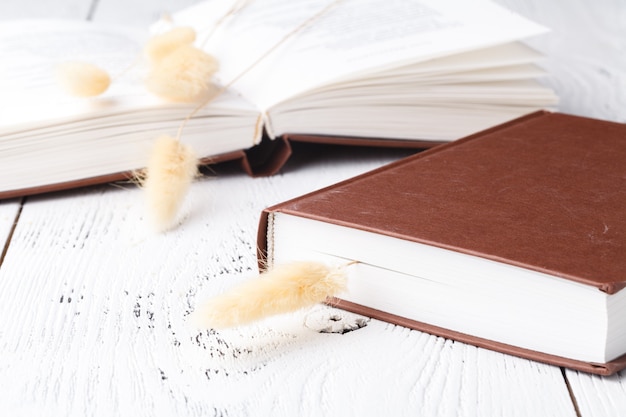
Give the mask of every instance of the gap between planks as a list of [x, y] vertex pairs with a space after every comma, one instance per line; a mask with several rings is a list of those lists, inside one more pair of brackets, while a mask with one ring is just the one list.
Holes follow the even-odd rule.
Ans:
[[566, 369], [562, 367], [561, 368], [561, 373], [574, 408], [575, 413], [577, 417], [582, 417], [577, 400], [576, 399], [575, 394], [570, 383], [566, 373]]
[[26, 201], [26, 197], [22, 197], [20, 201], [18, 210], [16, 214], [12, 225], [8, 234], [1, 254], [0, 255], [0, 268], [4, 261], [6, 255], [8, 251], [14, 233], [20, 218], [24, 205]]
[[93, 21], [94, 16], [98, 7], [100, 0], [92, 0], [90, 5], [88, 11], [86, 18], [87, 21]]

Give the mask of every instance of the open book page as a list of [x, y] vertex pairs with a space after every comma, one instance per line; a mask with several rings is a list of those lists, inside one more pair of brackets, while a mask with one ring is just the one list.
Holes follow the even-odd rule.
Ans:
[[494, 81], [500, 78], [526, 80], [533, 78], [544, 76], [545, 71], [534, 65], [542, 56], [537, 52], [521, 43], [516, 42], [488, 48], [471, 51], [433, 59], [423, 62], [417, 62], [380, 71], [376, 71], [348, 80], [326, 84], [289, 99], [287, 103], [291, 103], [301, 98], [307, 98], [326, 91], [336, 91], [365, 86], [402, 84], [406, 87], [414, 84], [427, 85], [436, 82], [450, 83], [455, 81], [464, 82], [473, 82], [478, 74], [492, 74], [495, 78], [488, 78], [483, 81]]
[[74, 117], [86, 117], [98, 110], [114, 107], [111, 97], [115, 96], [115, 105], [122, 105], [127, 100], [120, 100], [120, 94], [129, 100], [140, 91], [136, 78], [136, 72], [130, 72], [116, 80], [103, 99], [89, 100], [74, 98], [61, 90], [55, 81], [55, 73], [57, 65], [65, 61], [83, 60], [102, 67], [114, 77], [132, 64], [140, 51], [139, 34], [125, 30], [106, 29], [86, 22], [76, 21], [33, 20], [4, 23], [0, 26], [0, 52], [4, 58], [0, 66], [0, 85], [4, 94], [0, 98], [4, 110], [0, 117], [0, 125], [2, 129], [11, 129], [15, 126], [30, 123], [39, 123]]
[[[487, 1], [469, 2], [458, 0], [343, 0], [313, 21], [265, 58], [236, 82], [233, 87], [263, 110], [267, 110], [283, 100], [319, 86], [365, 73], [427, 60], [439, 56], [506, 43], [544, 32], [544, 28], [515, 15]], [[219, 58], [221, 67], [220, 76], [222, 82], [227, 83], [236, 78], [261, 56], [298, 27], [334, 1], [305, 0], [294, 2], [286, 0], [254, 0], [225, 20], [206, 43], [205, 47]], [[211, 23], [207, 24], [207, 16], [214, 16], [228, 9], [223, 3], [235, 4], [234, 0], [212, 0], [176, 14], [174, 24], [191, 25], [201, 30], [211, 30]]]
[[[106, 27], [87, 22], [56, 20], [33, 20], [4, 23], [0, 24], [0, 54], [3, 58], [0, 64], [0, 104], [3, 110], [0, 114], [0, 133], [7, 133], [49, 124], [56, 124], [107, 116], [118, 115], [123, 119], [132, 112], [154, 109], [169, 109], [173, 119], [182, 120], [197, 104], [168, 103], [148, 93], [143, 84], [146, 68], [142, 61], [141, 50], [147, 32], [123, 28]], [[112, 78], [111, 88], [100, 97], [87, 99], [72, 97], [60, 89], [55, 80], [56, 65], [64, 62], [78, 60], [92, 63], [106, 70]], [[233, 94], [225, 94], [212, 103], [212, 108], [222, 108], [221, 113], [240, 110], [250, 113], [253, 107]]]
[[520, 43], [511, 43], [503, 45], [452, 55], [367, 74], [348, 81], [331, 83], [293, 97], [269, 109], [270, 128], [274, 135], [289, 133], [338, 135], [377, 138], [414, 139], [446, 141], [469, 134], [555, 104], [556, 98], [553, 92], [540, 85], [535, 79], [544, 75], [544, 71], [532, 64], [539, 58], [538, 53]]
[[[170, 103], [151, 95], [143, 85], [144, 67], [140, 57], [144, 34], [78, 21], [15, 21], [0, 24], [0, 99], [0, 155], [3, 177], [0, 192], [41, 186], [132, 171], [146, 166], [155, 139], [162, 134], [176, 135], [183, 120], [196, 107], [196, 103]], [[181, 140], [191, 145], [199, 157], [212, 157], [251, 147], [260, 140], [260, 116], [256, 108], [229, 90], [201, 109], [182, 131]], [[111, 86], [103, 95], [86, 99], [69, 96], [58, 87], [54, 77], [56, 64], [73, 60], [81, 60], [96, 64], [107, 70], [113, 78]]]

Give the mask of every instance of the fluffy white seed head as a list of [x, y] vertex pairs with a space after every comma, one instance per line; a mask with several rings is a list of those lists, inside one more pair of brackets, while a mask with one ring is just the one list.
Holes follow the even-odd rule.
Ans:
[[156, 35], [149, 39], [143, 49], [144, 54], [150, 62], [154, 64], [159, 62], [168, 55], [180, 47], [186, 45], [191, 45], [196, 39], [196, 33], [194, 29], [190, 27], [177, 27], [165, 33]]
[[191, 183], [198, 171], [198, 160], [190, 147], [167, 135], [163, 135], [156, 140], [148, 165], [140, 182], [145, 192], [147, 202], [149, 218], [156, 231], [163, 231], [171, 227], [178, 211], [187, 193]]
[[298, 310], [322, 302], [344, 290], [346, 285], [346, 275], [343, 267], [331, 267], [317, 262], [295, 262], [277, 266], [217, 297], [200, 306], [194, 313], [192, 317], [193, 322], [197, 327], [212, 328], [225, 328], [249, 323], [270, 316]]
[[72, 61], [59, 64], [56, 69], [56, 80], [60, 87], [68, 93], [74, 96], [83, 97], [90, 97], [97, 96], [105, 92], [111, 83], [111, 79], [107, 71], [93, 64], [79, 61]]
[[204, 97], [213, 87], [212, 78], [218, 69], [218, 62], [214, 57], [191, 45], [183, 45], [165, 57], [153, 66], [146, 79], [146, 88], [155, 95], [168, 100], [182, 102], [192, 102]]

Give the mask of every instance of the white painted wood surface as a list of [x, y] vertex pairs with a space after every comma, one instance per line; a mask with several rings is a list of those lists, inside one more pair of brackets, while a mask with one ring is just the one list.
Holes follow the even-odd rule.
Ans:
[[552, 33], [527, 41], [530, 45], [545, 54], [546, 58], [543, 66], [550, 72], [544, 81], [555, 89], [561, 99], [559, 111], [568, 113], [626, 123], [626, 3], [622, 0], [597, 0], [593, 1], [577, 0], [496, 0], [501, 4], [550, 28]]
[[0, 201], [0, 248], [4, 248], [0, 252], [0, 258], [7, 248], [6, 244], [9, 240], [21, 208], [21, 199], [11, 199], [13, 200]]
[[[242, 174], [236, 166], [224, 165], [193, 185], [183, 224], [168, 234], [154, 236], [145, 230], [140, 192], [133, 187], [103, 186], [18, 200], [0, 202], [0, 242], [6, 242], [18, 213], [19, 217], [0, 270], [0, 416], [262, 416], [380, 415], [401, 416], [585, 416], [626, 416], [626, 374], [605, 379], [519, 359], [372, 320], [359, 330], [342, 334], [317, 333], [330, 309], [324, 307], [267, 320], [254, 326], [217, 333], [194, 331], [184, 320], [197, 302], [250, 276], [255, 270], [256, 225], [261, 208], [378, 166], [407, 154], [402, 150], [374, 151], [338, 148], [331, 153], [304, 146], [277, 177], [252, 179]], [[589, 3], [584, 1], [502, 0], [504, 4], [557, 29], [556, 36], [534, 40], [535, 45], [549, 55], [546, 63], [552, 74], [546, 81], [557, 88], [563, 98], [562, 108], [568, 112], [626, 122], [624, 81], [626, 40], [625, 3], [606, 0]], [[104, 22], [145, 24], [162, 13], [192, 3], [106, 0], [28, 1], [0, 3], [0, 19], [32, 16], [90, 18]], [[355, 316], [338, 312], [347, 322]]]

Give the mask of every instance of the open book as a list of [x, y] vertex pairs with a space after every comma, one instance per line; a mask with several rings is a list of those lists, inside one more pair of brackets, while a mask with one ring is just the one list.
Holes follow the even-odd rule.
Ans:
[[283, 265], [293, 261], [309, 261], [348, 266], [348, 289], [331, 304], [372, 317], [468, 343], [540, 361], [599, 374], [610, 374], [626, 367], [626, 192], [626, 125], [566, 115], [539, 112], [457, 141], [427, 150], [365, 174], [266, 209], [261, 218], [258, 239], [261, 266]]
[[[181, 138], [208, 162], [241, 157], [250, 172], [259, 164], [259, 173], [270, 173], [278, 169], [289, 153], [287, 140], [298, 140], [414, 147], [425, 147], [454, 139], [556, 103], [554, 94], [534, 80], [543, 74], [534, 64], [540, 55], [517, 41], [546, 30], [487, 1], [469, 3], [459, 0], [343, 0], [303, 28], [302, 24], [333, 1], [257, 0], [253, 1], [211, 0], [186, 9], [156, 23], [151, 32], [99, 26], [91, 23], [59, 21], [12, 22], [0, 24], [0, 51], [3, 57], [0, 69], [0, 162], [3, 174], [0, 180], [0, 198], [28, 194], [123, 178], [125, 173], [145, 167], [153, 140], [162, 133], [175, 136], [181, 122], [197, 105], [166, 102], [147, 93], [142, 82], [141, 47], [150, 35], [177, 26], [192, 26], [198, 33], [197, 44], [217, 58], [221, 67], [215, 78], [229, 89], [201, 109], [185, 127]], [[86, 60], [102, 66], [114, 76], [111, 88], [101, 98], [81, 99], [66, 96], [53, 82], [54, 66], [66, 60]]]

